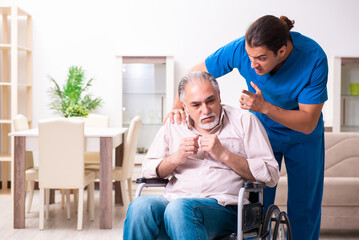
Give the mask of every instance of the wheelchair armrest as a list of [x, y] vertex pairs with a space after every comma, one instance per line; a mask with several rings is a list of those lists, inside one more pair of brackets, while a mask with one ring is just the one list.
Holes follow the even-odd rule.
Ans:
[[265, 188], [265, 183], [261, 182], [257, 182], [247, 181], [243, 183], [242, 187], [246, 189], [256, 189]]
[[154, 184], [167, 184], [169, 180], [168, 179], [160, 178], [137, 178], [136, 181], [136, 183], [141, 184], [139, 183]]
[[136, 183], [140, 184], [139, 185], [136, 190], [135, 197], [136, 198], [140, 196], [143, 188], [146, 187], [146, 188], [151, 187], [165, 187], [169, 181], [168, 179], [160, 178], [138, 178], [137, 180], [136, 178]]

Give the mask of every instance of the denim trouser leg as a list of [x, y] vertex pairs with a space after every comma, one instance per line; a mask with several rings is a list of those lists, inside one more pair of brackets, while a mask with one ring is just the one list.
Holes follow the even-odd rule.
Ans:
[[210, 198], [186, 198], [174, 200], [169, 203], [164, 197], [158, 196], [142, 196], [131, 203], [127, 212], [126, 219], [124, 225], [124, 229], [123, 240], [136, 240], [167, 239], [178, 240], [212, 239], [215, 237], [226, 235], [236, 231], [237, 223], [237, 207], [231, 206], [224, 207], [218, 204], [216, 199]]
[[168, 203], [168, 200], [161, 196], [142, 196], [137, 198], [130, 204], [126, 215], [126, 219], [124, 224], [123, 239], [126, 240], [140, 240], [169, 239], [169, 238], [165, 231], [163, 219], [165, 209]]
[[237, 223], [237, 207], [231, 206], [224, 207], [218, 204], [216, 199], [211, 198], [180, 198], [169, 203], [165, 211], [165, 225], [167, 233], [172, 240], [197, 240], [212, 239], [219, 236], [223, 236], [236, 231]]

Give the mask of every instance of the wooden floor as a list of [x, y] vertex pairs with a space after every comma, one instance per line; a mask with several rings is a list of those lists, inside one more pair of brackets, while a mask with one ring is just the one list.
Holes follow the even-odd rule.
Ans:
[[[83, 231], [76, 231], [77, 223], [77, 216], [74, 211], [74, 207], [73, 201], [71, 206], [71, 220], [66, 220], [66, 209], [61, 209], [60, 196], [59, 191], [56, 191], [56, 203], [50, 206], [50, 213], [49, 220], [45, 221], [45, 230], [41, 231], [38, 228], [39, 223], [38, 218], [38, 201], [38, 191], [35, 192], [31, 213], [26, 214], [26, 229], [12, 229], [12, 213], [11, 196], [8, 194], [0, 194], [0, 239], [8, 240], [12, 239], [21, 240], [31, 239], [32, 240], [58, 240], [69, 239], [80, 240], [87, 239], [102, 240], [114, 239], [121, 240], [122, 238], [123, 223], [125, 218], [126, 207], [114, 205], [113, 210], [113, 229], [109, 230], [101, 230], [98, 228], [99, 224], [98, 220], [99, 216], [99, 212], [95, 210], [95, 222], [90, 221], [88, 212], [84, 212]], [[359, 233], [347, 233], [343, 232], [338, 234], [334, 233], [322, 233], [320, 239], [321, 240], [359, 240]], [[99, 191], [95, 191], [95, 207], [98, 211], [99, 197]]]
[[99, 214], [98, 210], [99, 200], [99, 191], [95, 191], [95, 221], [90, 221], [89, 212], [84, 211], [83, 226], [83, 231], [77, 231], [77, 216], [73, 202], [73, 195], [71, 195], [71, 219], [67, 221], [66, 214], [66, 209], [61, 209], [61, 201], [60, 194], [56, 191], [55, 200], [55, 204], [50, 205], [49, 220], [45, 220], [45, 229], [41, 231], [39, 229], [39, 217], [38, 219], [39, 203], [39, 191], [35, 191], [35, 193], [31, 213], [26, 213], [26, 229], [12, 229], [12, 220], [11, 199], [10, 195], [0, 195], [0, 239], [8, 240], [12, 239], [21, 240], [29, 239], [34, 240], [55, 240], [72, 239], [76, 240], [89, 239], [99, 240], [104, 239], [122, 239], [122, 230], [126, 212], [126, 207], [114, 205], [113, 210], [113, 228], [110, 230], [99, 230]]

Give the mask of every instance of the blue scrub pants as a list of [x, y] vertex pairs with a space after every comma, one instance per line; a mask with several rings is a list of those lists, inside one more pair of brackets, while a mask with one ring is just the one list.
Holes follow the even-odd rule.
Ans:
[[123, 240], [149, 240], [156, 239], [189, 240], [199, 240], [212, 239], [216, 237], [225, 235], [236, 231], [237, 227], [237, 206], [220, 206], [214, 198], [183, 198], [174, 200], [170, 202], [165, 198], [161, 196], [141, 196], [133, 201], [128, 208], [124, 225]]
[[[323, 191], [324, 173], [324, 134], [315, 139], [300, 143], [287, 143], [271, 141], [271, 143], [275, 157], [281, 167], [282, 156], [284, 156], [285, 163], [288, 176], [288, 191], [287, 210], [293, 234], [293, 240], [319, 240], [321, 216], [321, 207]], [[266, 187], [264, 191], [264, 205], [265, 211], [274, 201], [276, 188], [270, 188]]]

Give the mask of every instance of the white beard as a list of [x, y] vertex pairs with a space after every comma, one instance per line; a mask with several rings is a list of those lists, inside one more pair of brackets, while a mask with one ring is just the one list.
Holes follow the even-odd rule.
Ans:
[[[218, 125], [219, 121], [219, 118], [216, 114], [212, 113], [208, 114], [210, 115], [205, 115], [200, 117], [200, 121], [198, 122], [198, 126], [203, 129], [209, 130], [214, 128], [214, 127]], [[202, 124], [201, 121], [205, 118], [211, 117], [214, 116], [215, 118], [213, 122], [205, 124]]]

